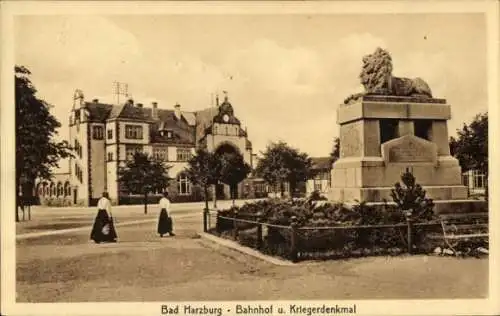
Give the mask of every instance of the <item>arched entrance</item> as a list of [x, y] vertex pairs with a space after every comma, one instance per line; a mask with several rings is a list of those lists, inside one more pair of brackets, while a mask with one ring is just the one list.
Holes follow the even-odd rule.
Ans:
[[[230, 198], [238, 199], [239, 193], [238, 186], [230, 187], [227, 184], [219, 183], [216, 187], [216, 195], [217, 199], [225, 199]], [[227, 142], [223, 142], [215, 149], [215, 154], [220, 156], [227, 155], [241, 155], [240, 151], [236, 146], [231, 143]]]

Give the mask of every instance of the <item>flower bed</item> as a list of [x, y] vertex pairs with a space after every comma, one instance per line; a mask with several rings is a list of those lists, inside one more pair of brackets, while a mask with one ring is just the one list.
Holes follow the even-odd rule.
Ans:
[[[399, 254], [407, 251], [407, 224], [405, 215], [396, 206], [386, 205], [382, 208], [372, 207], [362, 203], [353, 207], [348, 207], [341, 204], [319, 203], [308, 200], [285, 201], [274, 199], [270, 199], [232, 208], [218, 212], [216, 226], [210, 232], [221, 237], [234, 239], [243, 245], [258, 249], [264, 253], [289, 258], [295, 254], [300, 259], [340, 258], [371, 255]], [[413, 223], [413, 252], [430, 252], [437, 246], [425, 238], [429, 232], [440, 232], [440, 227], [431, 211], [422, 216]], [[262, 224], [262, 232], [260, 236], [257, 220]], [[295, 228], [291, 229], [292, 222]], [[292, 244], [292, 234], [294, 239]]]

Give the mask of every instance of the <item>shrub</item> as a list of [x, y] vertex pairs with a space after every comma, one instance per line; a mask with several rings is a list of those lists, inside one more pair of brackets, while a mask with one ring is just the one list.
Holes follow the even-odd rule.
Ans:
[[312, 201], [328, 200], [327, 199], [327, 198], [321, 194], [318, 190], [314, 190], [310, 195], [308, 199]]
[[49, 198], [42, 199], [41, 202], [42, 202], [41, 205], [51, 207], [61, 207], [70, 206], [72, 205], [71, 200], [70, 198], [56, 197], [47, 197]]
[[[351, 207], [341, 204], [324, 203], [319, 204], [313, 199], [297, 199], [291, 200], [269, 199], [252, 203], [247, 203], [240, 207], [233, 207], [224, 211], [219, 211], [219, 215], [223, 216], [254, 220], [260, 215], [261, 220], [266, 223], [277, 225], [288, 226], [292, 225], [292, 218], [297, 222], [297, 244], [298, 250], [302, 255], [334, 253], [336, 257], [388, 253], [394, 254], [402, 252], [407, 246], [406, 214], [403, 210], [413, 209], [411, 218], [418, 223], [431, 221], [435, 219], [432, 200], [425, 197], [425, 192], [410, 173], [405, 173], [402, 177], [403, 186], [398, 182], [392, 191], [392, 196], [397, 205], [390, 205], [386, 204], [381, 207], [369, 205], [363, 202]], [[269, 226], [263, 242], [262, 252], [287, 257], [289, 254], [291, 235], [291, 229]], [[438, 230], [439, 226], [414, 226], [414, 241], [419, 247], [418, 251], [428, 251], [430, 247], [426, 242], [426, 237], [429, 231]], [[251, 246], [256, 244], [256, 224], [250, 223], [238, 223], [238, 230], [243, 231], [240, 235], [240, 243]], [[216, 226], [218, 232], [223, 233], [234, 229], [233, 221], [219, 218]], [[404, 224], [400, 227], [366, 228], [357, 228], [360, 226], [389, 225]], [[334, 227], [342, 225], [343, 229], [321, 229], [321, 227]]]
[[426, 198], [426, 192], [420, 185], [416, 183], [416, 180], [412, 173], [408, 172], [402, 174], [401, 178], [403, 185], [398, 182], [391, 191], [391, 197], [401, 211], [411, 210], [411, 214], [408, 214], [411, 218], [429, 220], [435, 217], [433, 212], [434, 204], [432, 199]]

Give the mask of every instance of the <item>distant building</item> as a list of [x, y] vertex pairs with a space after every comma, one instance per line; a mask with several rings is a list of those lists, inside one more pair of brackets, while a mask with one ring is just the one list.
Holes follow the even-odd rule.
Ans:
[[331, 184], [331, 176], [332, 162], [331, 157], [311, 157], [312, 162], [312, 166], [313, 176], [307, 180], [306, 187], [306, 194], [308, 195], [312, 193], [313, 191], [317, 191], [322, 194], [326, 194], [330, 190]]
[[486, 183], [487, 179], [485, 175], [479, 171], [477, 170], [468, 170], [462, 174], [463, 184], [464, 185], [468, 188], [470, 194], [474, 195], [475, 194], [485, 194], [486, 188]]
[[[75, 158], [69, 159], [69, 171], [56, 174], [52, 182], [41, 182], [37, 184], [36, 191], [41, 200], [50, 200], [59, 204], [94, 205], [104, 190], [108, 192], [113, 202], [118, 204], [139, 203], [143, 197], [131, 195], [117, 182], [119, 167], [132, 158], [135, 152], [144, 152], [163, 160], [171, 167], [169, 176], [174, 179], [167, 188], [174, 201], [198, 201], [203, 199], [202, 190], [192, 185], [184, 172], [188, 165], [188, 161], [198, 148], [205, 148], [211, 152], [239, 152], [249, 165], [253, 167], [252, 143], [248, 139], [247, 131], [241, 125], [227, 96], [219, 106], [218, 97], [216, 106], [193, 112], [183, 111], [180, 104], [176, 104], [173, 109], [160, 109], [155, 101], [148, 107], [130, 100], [120, 105], [102, 103], [96, 99], [91, 102], [84, 101], [83, 93], [77, 90], [69, 120], [69, 142], [75, 149], [74, 154]], [[254, 190], [252, 181], [247, 179], [239, 185], [237, 192], [238, 197], [251, 195]], [[227, 198], [229, 194], [228, 185], [217, 185], [216, 192], [218, 198]], [[161, 192], [154, 192], [152, 199], [160, 196]]]

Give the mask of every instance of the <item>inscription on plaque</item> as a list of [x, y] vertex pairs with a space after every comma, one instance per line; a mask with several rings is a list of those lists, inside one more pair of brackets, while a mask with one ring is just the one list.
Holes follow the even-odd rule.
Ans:
[[400, 162], [434, 162], [437, 154], [436, 149], [437, 151], [436, 145], [423, 139], [420, 139], [412, 135], [408, 135], [388, 142], [385, 149], [386, 157], [387, 161], [395, 163]]

